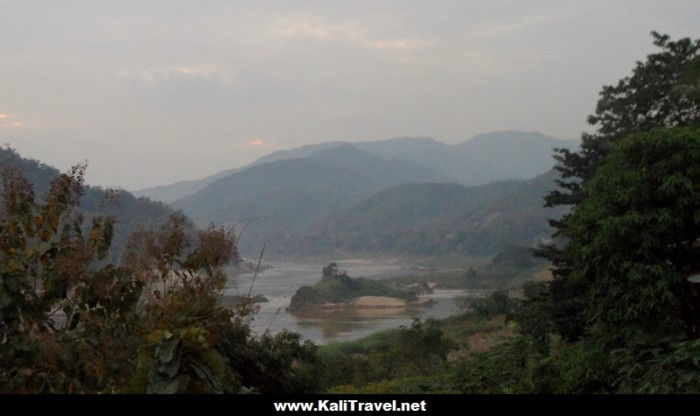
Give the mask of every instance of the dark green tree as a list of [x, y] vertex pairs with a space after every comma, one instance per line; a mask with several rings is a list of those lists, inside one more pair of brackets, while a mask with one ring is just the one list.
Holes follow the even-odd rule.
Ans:
[[664, 128], [634, 134], [616, 143], [595, 174], [583, 187], [585, 197], [576, 207], [563, 234], [569, 242], [564, 252], [571, 265], [570, 279], [590, 288], [585, 317], [595, 332], [623, 339], [628, 344], [636, 340], [645, 343], [681, 336], [700, 337], [686, 296], [691, 290], [687, 276], [700, 268], [700, 193], [700, 128]]
[[[629, 134], [649, 130], [653, 128], [697, 125], [700, 121], [700, 41], [687, 38], [672, 41], [669, 36], [652, 32], [654, 43], [661, 51], [648, 56], [645, 62], [637, 62], [631, 76], [622, 79], [615, 85], [603, 86], [594, 114], [589, 116], [588, 121], [597, 131], [582, 136], [581, 151], [575, 152], [558, 148], [555, 158], [558, 162], [556, 169], [560, 174], [558, 188], [545, 197], [546, 206], [577, 206], [587, 195], [583, 190], [615, 143]], [[567, 339], [578, 339], [587, 328], [583, 312], [588, 301], [588, 282], [569, 278], [573, 272], [572, 261], [568, 256], [566, 232], [570, 219], [569, 214], [558, 220], [549, 221], [555, 230], [553, 244], [542, 247], [537, 254], [552, 261], [554, 279], [549, 288], [548, 300], [552, 305], [550, 318], [556, 331]]]
[[338, 276], [339, 274], [339, 270], [337, 264], [333, 262], [323, 267], [322, 272], [322, 278], [325, 280], [334, 278]]

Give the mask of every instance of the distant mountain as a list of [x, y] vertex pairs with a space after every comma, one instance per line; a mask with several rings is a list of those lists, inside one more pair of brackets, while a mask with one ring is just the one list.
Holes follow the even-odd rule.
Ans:
[[368, 178], [368, 189], [375, 190], [394, 185], [413, 182], [418, 183], [447, 181], [451, 179], [432, 168], [416, 163], [389, 156], [381, 158], [350, 144], [339, 144], [338, 146], [313, 152], [307, 157], [310, 159], [348, 168]]
[[511, 245], [531, 245], [550, 234], [548, 219], [562, 215], [564, 211], [544, 208], [542, 197], [554, 187], [555, 172], [551, 171], [530, 180], [514, 180], [497, 182], [475, 187], [447, 183], [407, 184], [380, 191], [355, 204], [315, 220], [304, 230], [296, 233], [277, 243], [277, 251], [287, 254], [360, 253], [418, 255], [458, 254], [463, 255], [492, 255]]
[[154, 200], [168, 203], [194, 193], [215, 181], [241, 170], [241, 168], [235, 168], [233, 169], [228, 169], [198, 180], [189, 180], [181, 181], [168, 185], [161, 185], [142, 189], [133, 192], [134, 196], [147, 197]]
[[554, 165], [553, 148], [566, 148], [572, 150], [578, 147], [579, 140], [559, 140], [549, 136], [534, 132], [528, 133], [513, 131], [504, 131], [478, 135], [470, 140], [456, 146], [449, 152], [453, 158], [444, 173], [461, 177], [461, 183], [469, 185], [477, 185], [497, 180], [514, 179], [529, 179], [546, 172]]
[[334, 163], [349, 164], [354, 160], [350, 158], [343, 162], [342, 151], [348, 152], [349, 146], [385, 160], [395, 160], [412, 163], [415, 168], [427, 169], [442, 176], [446, 181], [461, 183], [465, 185], [478, 185], [498, 180], [531, 178], [545, 172], [553, 166], [552, 149], [558, 147], [572, 149], [578, 146], [578, 140], [560, 140], [540, 133], [513, 131], [502, 131], [479, 135], [461, 144], [449, 145], [430, 138], [412, 137], [397, 138], [386, 140], [362, 142], [330, 142], [305, 146], [288, 150], [277, 151], [263, 157], [246, 167], [224, 171], [200, 180], [179, 182], [175, 184], [147, 188], [134, 193], [167, 202], [173, 201], [194, 193], [217, 180], [252, 166], [283, 160], [314, 157], [328, 152], [328, 157], [335, 155]]
[[[469, 140], [459, 144], [449, 145], [430, 138], [418, 137], [395, 138], [387, 140], [350, 143], [355, 147], [371, 154], [385, 158], [404, 160], [430, 168], [453, 181], [467, 185], [478, 185], [499, 180], [514, 179], [528, 179], [548, 171], [554, 164], [552, 153], [554, 148], [576, 149], [579, 140], [561, 140], [536, 132], [500, 131], [477, 135]], [[258, 161], [280, 160], [293, 157], [308, 157], [312, 154], [321, 150], [337, 147], [343, 143], [337, 142], [306, 146], [290, 150], [274, 152]]]
[[[85, 186], [85, 192], [80, 203], [88, 221], [91, 215], [109, 215], [114, 216], [116, 221], [112, 247], [109, 254], [110, 260], [117, 260], [129, 235], [139, 227], [160, 223], [173, 211], [161, 202], [155, 202], [143, 197], [136, 197], [127, 191], [121, 191], [116, 204], [103, 204], [105, 197], [105, 190], [99, 187]], [[60, 174], [59, 170], [35, 160], [22, 158], [15, 150], [6, 148], [0, 148], [0, 168], [10, 165], [21, 170], [24, 175], [34, 186], [35, 195], [40, 198], [48, 191], [51, 181]]]
[[560, 140], [537, 132], [501, 131], [478, 135], [467, 141], [454, 145], [445, 144], [429, 138], [406, 138], [372, 142], [357, 143], [356, 146], [371, 153], [386, 157], [393, 157], [430, 167], [459, 183], [466, 185], [479, 185], [499, 180], [516, 179], [528, 179], [541, 174], [553, 167], [552, 148], [575, 149], [578, 144], [578, 140]]
[[344, 207], [380, 189], [406, 182], [427, 182], [444, 181], [445, 177], [426, 167], [395, 159], [389, 160], [374, 156], [349, 145], [340, 145], [335, 148], [321, 150], [311, 153], [308, 158], [279, 160], [267, 163], [257, 164], [211, 183], [194, 194], [173, 202], [173, 207], [181, 209], [201, 226], [211, 222], [240, 225], [250, 223], [241, 242], [241, 249], [248, 253], [261, 247], [262, 243], [303, 228], [312, 219]]

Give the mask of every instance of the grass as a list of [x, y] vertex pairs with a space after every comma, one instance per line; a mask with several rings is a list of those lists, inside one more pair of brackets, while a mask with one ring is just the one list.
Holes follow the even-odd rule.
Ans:
[[320, 357], [336, 355], [366, 354], [370, 353], [395, 342], [400, 330], [396, 328], [375, 333], [363, 338], [356, 340], [344, 342], [327, 344], [319, 347], [318, 352]]

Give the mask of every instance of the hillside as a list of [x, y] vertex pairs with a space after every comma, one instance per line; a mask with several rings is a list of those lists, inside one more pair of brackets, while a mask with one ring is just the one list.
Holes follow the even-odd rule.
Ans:
[[275, 152], [261, 159], [257, 163], [294, 157], [308, 157], [321, 150], [327, 150], [342, 145], [351, 146], [382, 158], [403, 160], [429, 168], [443, 175], [451, 181], [469, 185], [478, 185], [499, 180], [512, 179], [528, 179], [544, 173], [553, 166], [552, 149], [558, 147], [573, 149], [578, 145], [578, 140], [561, 140], [536, 132], [506, 131], [497, 131], [478, 135], [464, 142], [457, 144], [446, 144], [430, 138], [413, 137], [395, 138], [387, 140], [348, 143], [326, 143], [302, 147], [286, 151]]
[[550, 234], [548, 219], [563, 213], [563, 211], [544, 208], [542, 197], [552, 188], [555, 174], [551, 171], [531, 180], [517, 180], [498, 182], [477, 187], [467, 187], [455, 184], [407, 184], [377, 192], [364, 200], [344, 209], [317, 219], [305, 231], [294, 234], [285, 240], [280, 250], [290, 254], [349, 253], [367, 253], [436, 255], [445, 254], [478, 255], [493, 255], [511, 244], [529, 246]]
[[[351, 157], [345, 158], [339, 155], [359, 150], [382, 160], [408, 163], [412, 165], [415, 172], [424, 171], [437, 175], [445, 182], [457, 182], [466, 185], [479, 185], [499, 180], [512, 179], [528, 179], [545, 172], [553, 166], [552, 149], [556, 147], [576, 148], [578, 140], [560, 140], [537, 132], [501, 131], [478, 135], [471, 139], [459, 144], [446, 144], [430, 138], [414, 137], [393, 138], [386, 140], [359, 142], [329, 142], [298, 147], [293, 149], [276, 151], [259, 159], [250, 165], [241, 168], [226, 170], [202, 179], [143, 189], [134, 193], [140, 196], [147, 196], [160, 201], [171, 202], [193, 194], [218, 180], [253, 166], [284, 160], [304, 158], [315, 158], [349, 166], [357, 161]], [[395, 183], [408, 183], [412, 181], [407, 177]]]
[[204, 225], [213, 222], [234, 225], [250, 223], [245, 236], [240, 242], [243, 251], [256, 251], [265, 242], [270, 242], [304, 227], [313, 218], [338, 210], [378, 190], [408, 181], [425, 182], [444, 180], [443, 176], [427, 168], [399, 160], [387, 160], [373, 156], [351, 146], [341, 146], [335, 149], [316, 152], [308, 158], [282, 160], [256, 165], [214, 182], [192, 195], [173, 202], [174, 207], [182, 210], [199, 224]]
[[169, 203], [188, 195], [192, 194], [205, 187], [216, 180], [226, 177], [236, 172], [241, 170], [241, 168], [235, 168], [222, 171], [198, 180], [189, 180], [181, 181], [168, 185], [162, 185], [141, 189], [133, 192], [134, 195], [140, 197], [147, 197], [157, 201]]
[[[112, 247], [109, 256], [114, 262], [118, 259], [128, 236], [140, 226], [159, 223], [172, 212], [170, 208], [163, 204], [143, 197], [136, 197], [127, 191], [120, 191], [118, 200], [116, 204], [103, 204], [105, 197], [105, 190], [99, 187], [85, 186], [85, 192], [80, 202], [87, 220], [93, 215], [109, 215], [114, 216], [116, 221]], [[0, 148], [0, 168], [7, 166], [12, 166], [21, 170], [27, 179], [33, 184], [35, 193], [39, 197], [47, 192], [51, 181], [60, 174], [59, 170], [35, 160], [23, 158], [13, 149]]]

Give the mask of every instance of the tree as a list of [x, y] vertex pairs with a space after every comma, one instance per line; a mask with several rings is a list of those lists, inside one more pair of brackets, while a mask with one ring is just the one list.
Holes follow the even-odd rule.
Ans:
[[241, 387], [241, 380], [230, 367], [221, 351], [235, 312], [222, 306], [219, 300], [226, 281], [226, 275], [222, 267], [229, 262], [238, 260], [234, 234], [221, 227], [213, 227], [200, 231], [195, 231], [188, 219], [181, 213], [175, 213], [157, 229], [141, 230], [130, 237], [125, 256], [125, 262], [144, 285], [145, 290], [140, 302], [145, 306], [140, 313], [142, 338], [135, 372], [129, 385], [124, 391], [139, 393], [212, 393], [237, 392]]
[[112, 217], [96, 216], [86, 225], [79, 204], [83, 191], [84, 165], [79, 165], [55, 178], [43, 198], [35, 198], [33, 186], [18, 169], [6, 168], [2, 174], [2, 203], [0, 211], [0, 392], [55, 393], [129, 392], [136, 393], [209, 393], [250, 391], [287, 393], [312, 391], [316, 384], [315, 347], [309, 342], [302, 343], [300, 335], [288, 333], [258, 337], [251, 333], [248, 318], [251, 308], [228, 309], [220, 302], [226, 279], [225, 264], [239, 260], [235, 235], [220, 226], [197, 231], [182, 213], [174, 213], [160, 227], [144, 228], [131, 236], [120, 266], [110, 265], [105, 257], [110, 247], [114, 222]]
[[127, 380], [130, 371], [122, 362], [134, 357], [135, 339], [130, 332], [138, 323], [134, 308], [141, 294], [142, 283], [124, 269], [110, 265], [99, 266], [111, 243], [113, 219], [109, 217], [94, 217], [87, 229], [83, 223], [83, 217], [78, 209], [78, 202], [83, 192], [84, 165], [78, 165], [55, 178], [41, 202], [36, 202], [33, 187], [18, 170], [7, 168], [2, 173], [2, 209], [0, 223], [0, 390], [11, 392], [91, 392], [111, 389]]
[[323, 267], [322, 272], [322, 278], [325, 280], [331, 279], [337, 277], [339, 274], [339, 270], [337, 264], [333, 262]]
[[563, 234], [569, 242], [564, 253], [571, 263], [570, 280], [584, 283], [590, 289], [585, 317], [595, 331], [631, 342], [635, 339], [645, 343], [679, 336], [684, 333], [691, 338], [698, 338], [697, 323], [693, 321], [686, 296], [690, 291], [690, 285], [686, 278], [692, 272], [700, 269], [700, 196], [700, 128], [672, 128], [633, 134], [615, 144], [594, 175], [582, 188], [585, 196], [575, 209]]
[[[646, 62], [637, 62], [631, 76], [623, 78], [617, 85], [603, 86], [594, 114], [588, 117], [588, 122], [597, 129], [594, 134], [583, 134], [580, 152], [574, 152], [564, 149], [558, 149], [555, 158], [558, 162], [556, 169], [560, 173], [559, 189], [552, 191], [545, 199], [547, 206], [576, 206], [587, 196], [583, 190], [615, 143], [631, 133], [646, 131], [653, 128], [697, 125], [700, 121], [700, 41], [687, 38], [671, 41], [669, 36], [652, 32], [654, 44], [662, 50], [648, 56]], [[553, 244], [540, 248], [537, 253], [553, 262], [553, 280], [549, 289], [549, 298], [553, 305], [551, 318], [557, 331], [567, 339], [576, 339], [581, 336], [587, 327], [583, 312], [588, 301], [588, 283], [569, 278], [573, 272], [572, 261], [567, 255], [566, 229], [569, 225], [570, 215], [565, 215], [562, 219], [549, 221], [555, 229]]]

